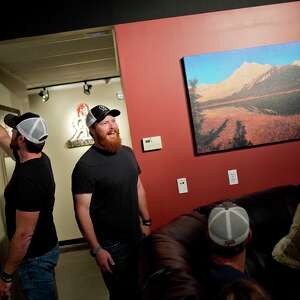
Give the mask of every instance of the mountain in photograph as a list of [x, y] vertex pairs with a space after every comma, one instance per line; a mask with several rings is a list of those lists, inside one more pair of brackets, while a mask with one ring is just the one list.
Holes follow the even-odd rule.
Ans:
[[275, 66], [268, 64], [251, 63], [245, 62], [228, 77], [227, 79], [215, 84], [198, 86], [196, 90], [197, 96], [197, 101], [204, 104], [206, 102], [207, 104], [216, 101], [220, 101], [224, 102], [251, 97], [258, 97], [269, 95], [274, 95], [287, 92], [300, 91], [300, 60], [296, 60], [292, 64], [281, 66]]

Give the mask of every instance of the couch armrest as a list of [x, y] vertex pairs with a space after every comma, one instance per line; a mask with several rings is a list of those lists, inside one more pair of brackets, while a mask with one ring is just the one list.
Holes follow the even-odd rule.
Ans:
[[201, 269], [201, 265], [207, 262], [207, 249], [205, 233], [206, 231], [206, 218], [195, 211], [190, 214], [182, 215], [163, 227], [154, 232], [150, 236], [145, 239], [140, 252], [138, 263], [139, 281], [138, 288], [142, 300], [155, 299], [155, 300], [164, 299], [196, 299], [205, 294], [205, 285], [202, 285], [197, 278], [197, 272]]

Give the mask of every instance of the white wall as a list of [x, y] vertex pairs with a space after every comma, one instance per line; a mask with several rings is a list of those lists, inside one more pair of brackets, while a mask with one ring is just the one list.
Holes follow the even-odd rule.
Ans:
[[112, 108], [116, 108], [120, 110], [121, 114], [117, 119], [120, 129], [123, 144], [131, 146], [131, 142], [125, 100], [117, 100], [115, 94], [122, 89], [119, 79], [114, 79], [109, 84], [101, 83], [93, 86], [90, 97], [84, 94], [82, 86], [77, 87], [67, 86], [61, 89], [49, 90], [50, 98], [48, 102], [42, 103], [41, 98], [37, 95], [30, 95], [29, 100], [29, 105], [31, 111], [39, 114], [46, 119], [48, 126], [49, 136], [47, 140], [44, 152], [50, 157], [54, 173], [56, 184], [56, 200], [54, 212], [54, 217], [59, 239], [60, 240], [67, 240], [81, 237], [75, 220], [73, 206], [71, 190], [71, 174], [76, 162], [79, 158], [90, 146], [79, 147], [70, 149], [66, 147], [66, 142], [74, 133], [72, 125], [72, 121], [76, 114], [75, 110], [78, 104], [83, 103], [88, 104], [90, 108], [98, 104], [102, 104]]

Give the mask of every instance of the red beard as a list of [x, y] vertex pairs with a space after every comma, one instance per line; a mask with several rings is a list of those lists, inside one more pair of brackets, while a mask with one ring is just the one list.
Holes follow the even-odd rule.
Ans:
[[104, 136], [99, 137], [99, 143], [102, 147], [105, 150], [112, 153], [116, 153], [121, 147], [121, 139], [119, 133], [120, 132], [116, 132], [116, 137], [112, 140], [108, 139], [106, 135]]

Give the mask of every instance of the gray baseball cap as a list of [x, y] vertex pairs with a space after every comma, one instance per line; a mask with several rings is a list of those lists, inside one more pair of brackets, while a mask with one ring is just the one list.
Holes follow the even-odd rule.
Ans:
[[35, 144], [40, 144], [44, 142], [48, 136], [46, 123], [45, 120], [38, 115], [30, 112], [28, 112], [18, 116], [11, 114], [7, 114], [4, 118], [4, 123], [8, 126], [19, 131], [19, 133], [25, 137], [29, 141]]
[[120, 115], [120, 111], [116, 109], [113, 109], [111, 110], [105, 106], [101, 105], [97, 105], [90, 110], [89, 111], [86, 118], [86, 123], [87, 127], [93, 126], [92, 125], [96, 122], [100, 122], [108, 115], [115, 117], [119, 115]]
[[228, 247], [232, 247], [240, 244], [244, 242], [248, 237], [250, 231], [249, 218], [247, 213], [245, 209], [230, 202], [225, 202], [212, 209], [208, 219], [208, 232], [210, 237], [212, 241], [221, 246]]

